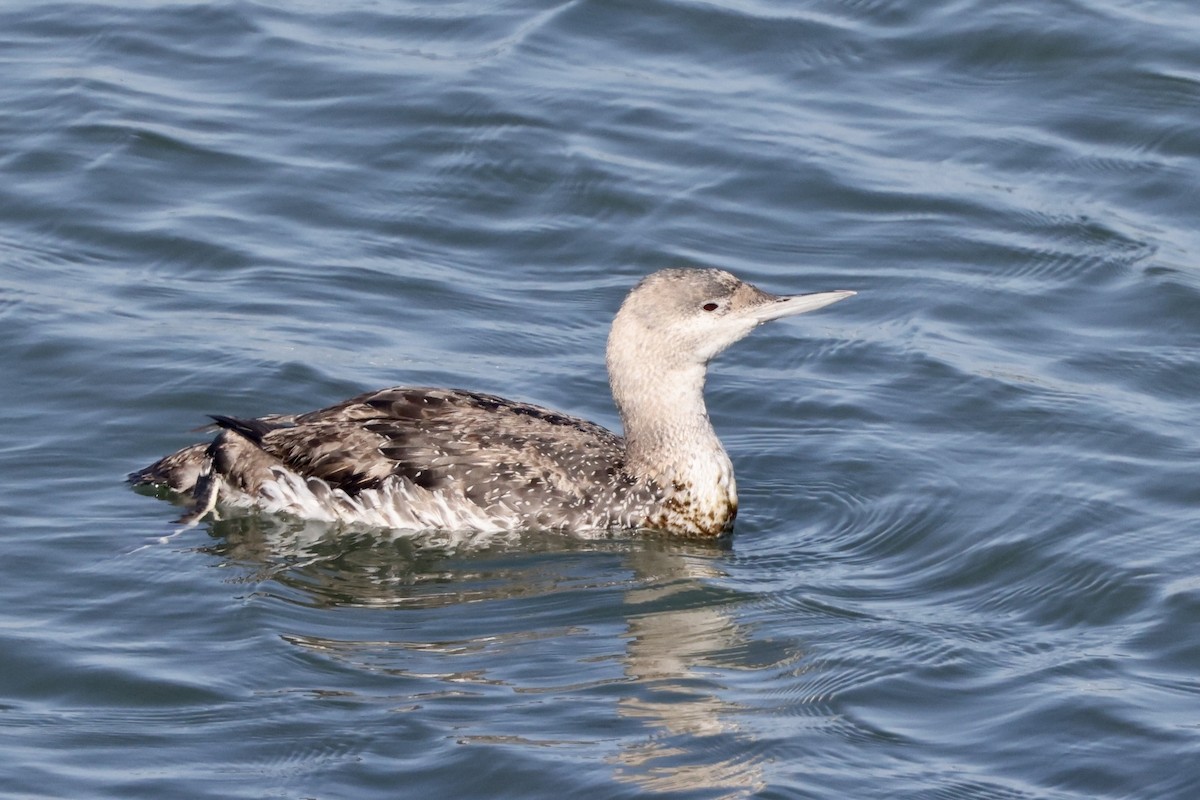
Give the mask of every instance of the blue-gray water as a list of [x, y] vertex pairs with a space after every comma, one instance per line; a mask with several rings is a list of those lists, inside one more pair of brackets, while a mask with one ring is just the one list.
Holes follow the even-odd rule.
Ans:
[[[52, 798], [738, 797], [801, 798], [1195, 798], [1200, 785], [1200, 9], [1191, 0], [806, 0], [286, 3], [15, 3], [0, 10], [0, 796]], [[123, 474], [194, 439], [208, 412], [248, 415], [305, 410], [393, 383], [456, 385], [534, 401], [615, 425], [601, 358], [609, 318], [638, 276], [668, 265], [719, 265], [776, 292], [859, 289], [838, 306], [761, 329], [714, 364], [709, 405], [738, 471], [742, 510], [731, 549], [644, 538], [591, 542], [541, 534], [464, 545], [248, 517], [173, 533], [177, 508], [126, 488]]]

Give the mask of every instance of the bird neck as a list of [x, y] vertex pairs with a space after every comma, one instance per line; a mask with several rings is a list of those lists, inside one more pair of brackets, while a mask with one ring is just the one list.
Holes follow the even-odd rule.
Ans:
[[628, 471], [636, 478], [654, 481], [666, 491], [689, 495], [693, 502], [705, 507], [736, 506], [736, 487], [731, 463], [711, 424], [703, 397], [706, 370], [703, 364], [681, 366], [665, 369], [650, 369], [644, 364], [628, 365], [614, 364], [610, 361], [610, 378], [616, 403], [624, 428]]

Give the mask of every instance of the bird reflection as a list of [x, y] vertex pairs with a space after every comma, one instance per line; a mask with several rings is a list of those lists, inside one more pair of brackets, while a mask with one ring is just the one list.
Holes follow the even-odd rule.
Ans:
[[691, 789], [724, 790], [729, 798], [751, 794], [765, 787], [760, 763], [718, 756], [730, 748], [721, 743], [724, 736], [750, 738], [735, 721], [741, 708], [712, 691], [721, 688], [712, 674], [728, 667], [718, 655], [736, 648], [748, 633], [739, 627], [725, 604], [697, 602], [686, 597], [706, 585], [704, 581], [725, 577], [716, 561], [670, 549], [639, 549], [628, 556], [641, 585], [626, 592], [628, 605], [649, 610], [628, 617], [628, 642], [624, 662], [624, 672], [644, 690], [620, 699], [617, 710], [622, 716], [642, 719], [653, 734], [628, 744], [613, 758], [617, 765], [616, 777], [649, 791], [672, 792]]
[[[737, 594], [721, 588], [726, 547], [647, 538], [586, 540], [560, 535], [526, 533], [499, 540], [456, 542], [394, 537], [380, 532], [353, 534], [314, 522], [283, 523], [278, 517], [248, 517], [213, 523], [208, 551], [247, 582], [269, 582], [283, 586], [294, 601], [314, 607], [408, 609], [421, 616], [374, 618], [341, 639], [295, 630], [280, 633], [290, 643], [362, 670], [418, 681], [421, 705], [474, 688], [507, 687], [515, 696], [545, 695], [613, 706], [626, 734], [591, 739], [585, 727], [565, 735], [554, 720], [545, 739], [516, 738], [492, 726], [505, 712], [494, 708], [475, 730], [455, 731], [462, 743], [588, 747], [605, 749], [615, 779], [653, 793], [701, 789], [711, 796], [741, 797], [760, 791], [766, 784], [753, 733], [738, 721], [744, 714], [721, 681], [729, 671], [761, 668], [738, 663], [751, 633], [733, 617]], [[590, 620], [620, 620], [618, 628]]]

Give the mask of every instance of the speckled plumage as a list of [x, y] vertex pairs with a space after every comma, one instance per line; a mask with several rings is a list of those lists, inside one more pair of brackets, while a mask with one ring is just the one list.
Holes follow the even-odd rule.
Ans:
[[183, 519], [196, 521], [221, 505], [253, 507], [315, 519], [406, 529], [505, 530], [532, 528], [577, 530], [650, 529], [710, 538], [730, 532], [738, 508], [732, 466], [709, 422], [702, 396], [707, 361], [764, 321], [821, 307], [853, 294], [846, 291], [776, 298], [720, 270], [665, 270], [647, 277], [629, 293], [614, 321], [606, 354], [610, 381], [626, 434], [624, 438], [586, 420], [490, 395], [454, 389], [399, 387], [368, 393], [308, 414], [242, 420], [215, 415], [219, 432], [211, 442], [189, 446], [129, 476], [133, 483], [163, 485], [190, 497], [194, 509]]

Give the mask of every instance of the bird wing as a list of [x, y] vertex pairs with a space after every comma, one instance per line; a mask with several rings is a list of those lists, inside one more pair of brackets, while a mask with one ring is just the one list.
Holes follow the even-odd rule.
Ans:
[[496, 493], [527, 487], [532, 492], [577, 495], [589, 485], [611, 482], [624, 463], [623, 440], [598, 424], [536, 406], [476, 392], [418, 387], [397, 387], [365, 394], [327, 408], [298, 416], [242, 420], [216, 418], [220, 426], [237, 431], [298, 475], [320, 479], [353, 495], [397, 476], [425, 489], [451, 488], [482, 504], [495, 499]]

